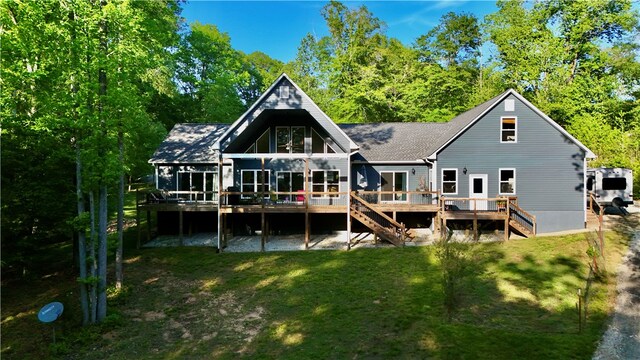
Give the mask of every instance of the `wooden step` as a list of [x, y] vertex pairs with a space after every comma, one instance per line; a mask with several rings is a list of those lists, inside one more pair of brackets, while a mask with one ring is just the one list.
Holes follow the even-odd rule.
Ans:
[[534, 234], [528, 229], [524, 227], [518, 223], [514, 221], [509, 221], [509, 226], [514, 230], [526, 237], [529, 237]]

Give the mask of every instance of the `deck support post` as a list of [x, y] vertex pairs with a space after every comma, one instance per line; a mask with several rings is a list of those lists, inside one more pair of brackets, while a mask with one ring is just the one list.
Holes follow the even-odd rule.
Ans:
[[223, 183], [223, 160], [221, 156], [218, 159], [218, 167], [217, 165], [218, 173], [218, 187], [217, 192], [218, 196], [216, 217], [217, 223], [217, 240], [218, 252], [222, 253], [223, 249], [222, 238], [222, 230], [223, 232], [222, 224], [222, 220], [221, 207], [223, 199], [222, 193]]
[[308, 213], [309, 207], [309, 177], [308, 179], [309, 171], [309, 160], [307, 157], [305, 160], [304, 183], [305, 194], [304, 198], [305, 212], [305, 236], [304, 238], [305, 250], [308, 250], [310, 235], [309, 212]]
[[508, 198], [506, 201], [506, 215], [504, 227], [504, 240], [507, 241], [508, 241], [509, 237], [509, 231], [510, 211], [510, 206]]
[[183, 232], [183, 222], [184, 224], [183, 217], [183, 211], [181, 210], [179, 210], [179, 242], [180, 246], [182, 246], [184, 245]]
[[146, 212], [147, 228], [147, 242], [150, 242], [151, 240], [151, 215], [150, 211], [147, 210]]
[[261, 251], [263, 252], [265, 251], [266, 233], [265, 203], [264, 200], [265, 194], [264, 190], [265, 180], [265, 159], [263, 156], [261, 159], [261, 175], [262, 179], [261, 188]]
[[141, 244], [141, 231], [139, 202], [139, 191], [140, 190], [136, 189], [136, 221], [137, 237], [136, 248], [140, 250]]
[[474, 213], [473, 224], [474, 242], [477, 242], [478, 240], [478, 228], [477, 209], [477, 200], [474, 199]]

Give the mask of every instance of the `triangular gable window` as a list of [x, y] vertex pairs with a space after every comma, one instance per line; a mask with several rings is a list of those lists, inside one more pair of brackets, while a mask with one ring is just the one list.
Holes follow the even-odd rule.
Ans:
[[325, 139], [312, 128], [312, 153], [336, 153], [334, 148], [335, 144], [329, 138]]
[[268, 128], [257, 140], [255, 143], [251, 144], [245, 153], [270, 153], [270, 133]]

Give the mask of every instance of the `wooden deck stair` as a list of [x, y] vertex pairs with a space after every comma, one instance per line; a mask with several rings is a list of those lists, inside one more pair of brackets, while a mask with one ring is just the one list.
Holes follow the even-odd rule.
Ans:
[[380, 238], [397, 246], [403, 246], [406, 239], [410, 237], [407, 233], [404, 224], [399, 223], [377, 209], [354, 193], [351, 193], [351, 206], [350, 211], [351, 217], [359, 221]]
[[535, 216], [530, 214], [518, 206], [516, 203], [510, 202], [509, 205], [509, 227], [513, 230], [517, 232], [526, 237], [532, 236], [536, 234], [536, 220]]

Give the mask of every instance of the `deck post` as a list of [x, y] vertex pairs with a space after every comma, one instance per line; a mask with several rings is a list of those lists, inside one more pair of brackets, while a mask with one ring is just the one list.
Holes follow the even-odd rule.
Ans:
[[180, 246], [182, 246], [184, 245], [183, 232], [183, 211], [181, 210], [179, 210], [179, 242]]
[[221, 224], [222, 220], [221, 208], [223, 199], [222, 200], [223, 180], [223, 161], [222, 156], [219, 156], [217, 170], [218, 168], [218, 185], [217, 194], [218, 192], [217, 211], [216, 217], [217, 223], [217, 240], [218, 252], [222, 254], [223, 248], [221, 233], [223, 229]]
[[265, 159], [263, 156], [261, 159], [261, 175], [262, 179], [261, 188], [261, 251], [264, 252], [265, 250], [265, 246], [266, 238], [265, 240], [266, 232], [266, 228], [265, 209], [264, 194], [265, 176], [264, 178], [265, 172]]
[[474, 205], [474, 213], [473, 224], [474, 242], [477, 242], [478, 240], [478, 228], [477, 209], [477, 200], [475, 199], [473, 199]]
[[151, 215], [149, 210], [146, 211], [147, 229], [147, 242], [150, 242], [151, 240]]
[[141, 232], [140, 219], [139, 198], [139, 191], [136, 187], [136, 219], [137, 239], [136, 248], [140, 250], [141, 242]]
[[307, 251], [310, 238], [309, 214], [308, 210], [309, 206], [309, 180], [308, 176], [309, 172], [309, 160], [307, 157], [305, 160], [304, 183], [305, 195], [304, 194], [305, 216], [305, 235], [304, 239], [305, 247]]
[[505, 241], [508, 241], [509, 237], [509, 231], [510, 211], [510, 204], [508, 198], [506, 201], [506, 217], [504, 227], [504, 233]]

